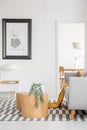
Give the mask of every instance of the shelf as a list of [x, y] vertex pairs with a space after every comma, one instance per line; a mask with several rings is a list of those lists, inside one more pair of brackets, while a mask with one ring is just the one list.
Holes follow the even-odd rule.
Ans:
[[0, 84], [18, 84], [19, 82], [19, 80], [2, 80], [4, 81], [0, 81]]

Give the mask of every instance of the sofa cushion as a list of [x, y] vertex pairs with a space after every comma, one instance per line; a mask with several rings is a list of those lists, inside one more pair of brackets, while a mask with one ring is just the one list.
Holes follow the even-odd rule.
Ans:
[[76, 72], [65, 72], [64, 74], [64, 78], [65, 82], [69, 82], [69, 77], [79, 77], [79, 74]]
[[70, 77], [69, 93], [69, 101], [68, 108], [71, 109], [83, 110], [87, 110], [87, 101], [86, 103], [87, 95], [87, 77]]

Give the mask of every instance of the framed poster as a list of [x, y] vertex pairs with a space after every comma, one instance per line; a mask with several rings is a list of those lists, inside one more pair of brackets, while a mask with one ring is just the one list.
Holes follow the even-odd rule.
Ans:
[[3, 42], [2, 47], [3, 47], [2, 49], [3, 59], [31, 59], [31, 28], [32, 20], [30, 19], [2, 19], [2, 37], [3, 41], [2, 44]]

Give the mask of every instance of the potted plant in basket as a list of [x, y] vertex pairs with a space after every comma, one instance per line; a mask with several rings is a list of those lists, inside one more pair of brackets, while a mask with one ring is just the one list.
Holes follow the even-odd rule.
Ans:
[[39, 104], [39, 99], [43, 104], [44, 102], [44, 100], [42, 88], [42, 84], [40, 83], [33, 83], [31, 87], [29, 92], [29, 96], [33, 95], [35, 98], [35, 107], [38, 108]]

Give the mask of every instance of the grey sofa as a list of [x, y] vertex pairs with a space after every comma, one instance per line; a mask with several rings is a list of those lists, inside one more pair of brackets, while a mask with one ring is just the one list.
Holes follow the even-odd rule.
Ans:
[[69, 80], [69, 86], [65, 88], [65, 97], [68, 105], [68, 109], [71, 110], [71, 114], [70, 118], [73, 119], [74, 118], [75, 110], [87, 110], [87, 77], [70, 77]]

